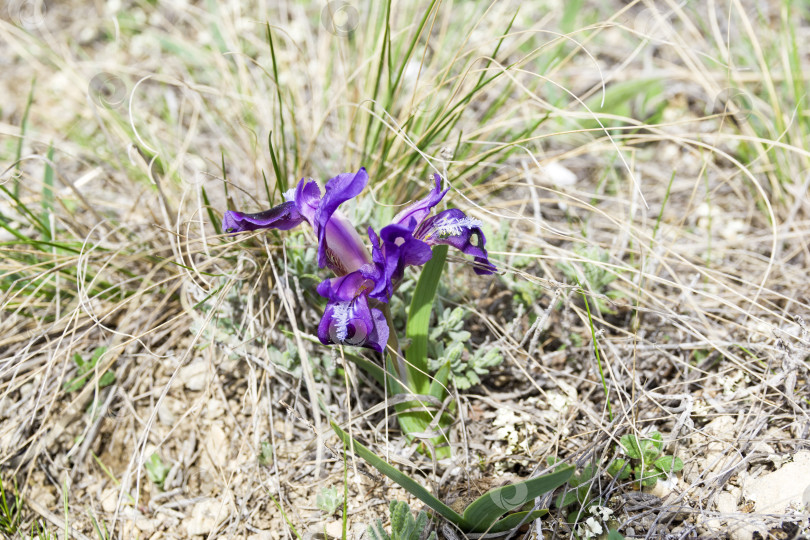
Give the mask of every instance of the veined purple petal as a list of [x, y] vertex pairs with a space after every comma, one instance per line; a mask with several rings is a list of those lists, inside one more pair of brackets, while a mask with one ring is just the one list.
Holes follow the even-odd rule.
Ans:
[[266, 228], [270, 228], [284, 230], [292, 229], [304, 221], [304, 217], [299, 213], [295, 202], [289, 201], [271, 209], [257, 213], [250, 214], [233, 211], [226, 211], [224, 215], [222, 227], [225, 232], [231, 233], [256, 230]]
[[349, 274], [335, 278], [327, 279], [320, 283], [316, 289], [319, 295], [327, 299], [331, 302], [343, 302], [350, 301], [359, 296], [366, 293], [374, 287], [374, 281], [361, 271], [356, 271]]
[[420, 224], [427, 216], [433, 207], [437, 205], [442, 199], [448, 190], [441, 191], [441, 176], [434, 173], [435, 186], [428, 195], [428, 196], [406, 207], [393, 218], [392, 224], [402, 225], [406, 225], [413, 220]]
[[[295, 201], [296, 206], [300, 214], [314, 227], [315, 219], [315, 215], [320, 204], [321, 198], [321, 194], [320, 189], [314, 180], [301, 179], [298, 185], [294, 191], [290, 199]], [[286, 193], [284, 197], [290, 197]]]
[[364, 293], [352, 300], [331, 302], [328, 303], [318, 329], [319, 340], [324, 344], [339, 344], [366, 347], [382, 353], [388, 340], [389, 330], [383, 313], [375, 308], [369, 308], [367, 297]]
[[353, 272], [370, 263], [371, 259], [361, 237], [352, 224], [340, 211], [335, 211], [326, 223], [324, 234], [319, 234], [319, 265], [321, 253], [323, 255], [326, 265], [338, 275], [342, 275]]
[[[421, 222], [413, 235], [430, 245], [445, 244], [452, 246], [466, 254], [473, 256], [475, 261], [474, 270], [477, 274], [485, 275], [494, 273], [497, 269], [489, 260], [485, 247], [486, 240], [481, 228], [482, 223], [477, 219], [468, 217], [464, 212], [458, 209], [448, 209]], [[474, 238], [478, 240], [473, 244]]]
[[[364, 167], [360, 167], [357, 173], [343, 173], [329, 180], [325, 187], [325, 193], [319, 204], [314, 216], [314, 224], [319, 242], [318, 262], [320, 267], [328, 266], [329, 261], [327, 248], [331, 249], [333, 255], [339, 258], [342, 254], [350, 257], [349, 261], [331, 260], [332, 264], [347, 271], [352, 271], [352, 267], [358, 261], [353, 256], [357, 254], [362, 244], [360, 237], [345, 217], [335, 228], [330, 229], [327, 225], [332, 219], [340, 204], [358, 195], [368, 183], [368, 176]], [[371, 262], [366, 252], [364, 262]], [[342, 245], [333, 245], [334, 242], [343, 243]], [[331, 231], [332, 238], [327, 237]]]

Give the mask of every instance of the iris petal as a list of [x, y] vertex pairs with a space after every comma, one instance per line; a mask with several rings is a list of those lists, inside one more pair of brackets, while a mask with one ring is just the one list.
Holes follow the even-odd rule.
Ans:
[[304, 217], [299, 212], [294, 201], [288, 201], [271, 209], [257, 213], [245, 213], [234, 211], [226, 211], [223, 218], [222, 230], [230, 233], [250, 231], [266, 228], [285, 230], [292, 229], [304, 221]]
[[[363, 287], [366, 280], [357, 272], [358, 277], [346, 276], [332, 280], [327, 280], [318, 287], [318, 293], [329, 298], [318, 328], [318, 339], [325, 345], [332, 343], [370, 348], [382, 353], [388, 340], [388, 325], [382, 312], [378, 309], [369, 307], [367, 291]], [[357, 295], [347, 300], [343, 300], [358, 283], [362, 284], [353, 293]]]
[[325, 193], [319, 204], [314, 216], [314, 222], [319, 242], [318, 262], [320, 267], [328, 266], [328, 260], [327, 251], [330, 241], [342, 243], [342, 245], [332, 247], [333, 252], [344, 251], [351, 253], [365, 250], [352, 243], [362, 245], [362, 240], [353, 227], [339, 227], [340, 231], [334, 231], [335, 235], [331, 238], [327, 237], [328, 229], [327, 225], [341, 204], [359, 194], [368, 183], [368, 177], [365, 168], [361, 167], [357, 173], [343, 173], [329, 180], [325, 187]]
[[[429, 245], [446, 244], [451, 246], [474, 258], [475, 263], [474, 270], [478, 275], [486, 275], [494, 273], [497, 269], [489, 260], [485, 247], [486, 240], [481, 227], [482, 223], [478, 220], [467, 216], [464, 212], [458, 209], [448, 209], [428, 218], [419, 224], [414, 234], [415, 237], [422, 240]], [[472, 243], [475, 238], [477, 243]]]
[[428, 196], [408, 206], [398, 213], [392, 221], [392, 224], [403, 225], [408, 225], [413, 219], [419, 224], [425, 219], [432, 209], [435, 206], [440, 202], [448, 190], [441, 191], [441, 175], [434, 174], [435, 185]]

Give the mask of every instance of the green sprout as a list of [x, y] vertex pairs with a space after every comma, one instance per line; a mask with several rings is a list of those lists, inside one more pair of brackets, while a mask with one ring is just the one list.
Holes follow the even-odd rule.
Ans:
[[263, 466], [270, 466], [273, 462], [273, 447], [270, 441], [262, 441], [260, 445], [258, 456], [257, 456], [259, 464]]
[[316, 506], [328, 515], [333, 515], [343, 503], [343, 492], [333, 487], [328, 487], [321, 490], [316, 497]]
[[[622, 297], [624, 293], [614, 289], [608, 289], [609, 285], [618, 278], [619, 270], [608, 268], [609, 254], [605, 251], [598, 247], [578, 244], [573, 247], [574, 252], [585, 261], [573, 263], [558, 263], [558, 267], [569, 281], [580, 282], [597, 295], [603, 295], [610, 299], [614, 299]], [[600, 296], [595, 296], [591, 299], [600, 313], [614, 314], [607, 301]]]
[[654, 431], [649, 434], [641, 437], [630, 434], [621, 437], [620, 443], [629, 460], [618, 458], [612, 461], [606, 471], [612, 476], [620, 480], [624, 480], [632, 477], [638, 487], [651, 487], [655, 485], [658, 479], [682, 470], [684, 466], [683, 462], [679, 457], [663, 454], [663, 438], [659, 432]]
[[0, 478], [0, 531], [5, 534], [12, 535], [16, 533], [20, 525], [21, 515], [22, 500], [15, 486], [14, 493], [8, 496]]
[[[89, 360], [84, 360], [79, 353], [75, 354], [73, 360], [77, 367], [77, 375], [64, 383], [63, 388], [65, 392], [70, 393], [82, 389], [95, 372], [96, 365], [108, 349], [105, 347], [97, 347]], [[98, 380], [98, 388], [102, 388], [112, 385], [116, 379], [115, 373], [107, 369]]]
[[[400, 501], [390, 501], [391, 529], [390, 536], [383, 528], [382, 522], [378, 519], [375, 525], [367, 527], [367, 536], [373, 540], [421, 540], [423, 531], [427, 525], [428, 517], [425, 511], [420, 511], [415, 519], [411, 513], [410, 507], [406, 502]], [[437, 534], [433, 530], [427, 540], [437, 540]]]
[[150, 481], [156, 485], [162, 490], [166, 479], [171, 468], [167, 465], [163, 463], [160, 457], [157, 453], [153, 453], [145, 464], [147, 475]]

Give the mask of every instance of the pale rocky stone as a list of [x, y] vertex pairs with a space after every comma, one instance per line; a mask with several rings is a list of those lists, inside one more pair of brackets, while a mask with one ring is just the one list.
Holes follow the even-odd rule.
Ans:
[[807, 490], [810, 489], [810, 451], [801, 451], [794, 454], [792, 462], [786, 464], [777, 470], [754, 479], [750, 479], [743, 487], [743, 493], [747, 499], [755, 502], [755, 513], [784, 514], [791, 505], [800, 506]]
[[655, 485], [645, 491], [662, 499], [664, 499], [672, 493], [678, 486], [677, 477], [671, 475], [671, 477], [658, 480]]
[[201, 501], [192, 506], [191, 517], [184, 521], [187, 534], [192, 535], [208, 535], [235, 510], [231, 494], [226, 494], [223, 498], [217, 499], [212, 498]]
[[205, 436], [205, 440], [204, 445], [207, 457], [215, 467], [224, 467], [228, 462], [229, 448], [227, 436], [220, 422], [213, 422], [210, 426]]
[[325, 529], [326, 533], [329, 538], [342, 538], [342, 520], [337, 520], [331, 522], [326, 525]]
[[543, 166], [542, 169], [543, 175], [554, 185], [560, 187], [565, 187], [574, 185], [577, 181], [577, 175], [557, 161], [551, 161]]
[[204, 412], [204, 417], [209, 420], [219, 420], [225, 415], [227, 408], [227, 404], [220, 400], [216, 399], [211, 399], [206, 402]]
[[273, 540], [273, 537], [271, 531], [262, 530], [248, 536], [247, 535], [247, 540]]
[[177, 411], [179, 410], [180, 403], [174, 398], [166, 396], [162, 401], [157, 411], [158, 419], [164, 425], [172, 427], [176, 424], [178, 417]]
[[180, 368], [177, 375], [177, 381], [187, 389], [193, 391], [199, 391], [205, 388], [209, 379], [209, 367], [207, 362], [203, 360], [195, 360], [189, 364]]
[[107, 513], [111, 514], [115, 512], [118, 506], [119, 494], [117, 490], [112, 488], [108, 488], [102, 492], [100, 500], [102, 509]]

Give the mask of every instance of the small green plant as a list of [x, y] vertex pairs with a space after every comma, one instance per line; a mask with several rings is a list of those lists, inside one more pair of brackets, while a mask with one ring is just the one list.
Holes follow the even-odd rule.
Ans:
[[261, 441], [259, 452], [257, 458], [260, 465], [265, 466], [270, 466], [273, 462], [273, 447], [270, 441]]
[[338, 490], [334, 487], [328, 487], [321, 490], [316, 497], [316, 506], [328, 515], [333, 515], [343, 503], [343, 492]]
[[7, 494], [1, 478], [0, 481], [0, 531], [8, 535], [12, 535], [16, 533], [20, 525], [21, 515], [22, 500], [17, 491], [16, 486], [13, 494]]
[[[64, 383], [63, 387], [64, 391], [70, 393], [82, 389], [94, 373], [97, 364], [106, 351], [107, 347], [97, 347], [89, 360], [84, 360], [79, 353], [75, 354], [73, 360], [77, 367], [77, 375]], [[116, 378], [115, 373], [108, 370], [103, 373], [98, 381], [98, 388], [103, 388], [114, 383]]]
[[[568, 489], [557, 497], [555, 504], [558, 508], [565, 508], [568, 510], [567, 521], [574, 524], [580, 516], [584, 515], [591, 506], [598, 506], [603, 504], [603, 500], [593, 495], [592, 486], [596, 471], [594, 465], [588, 464], [580, 471], [573, 474], [568, 481]], [[550, 465], [556, 464], [556, 458], [548, 458], [547, 460]]]
[[624, 480], [632, 477], [638, 487], [651, 487], [655, 485], [658, 479], [682, 470], [684, 465], [680, 458], [663, 453], [663, 438], [659, 432], [655, 431], [640, 437], [632, 434], [621, 436], [620, 443], [628, 459], [618, 458], [611, 462], [607, 470], [610, 475], [620, 480]]
[[167, 465], [163, 463], [160, 457], [157, 453], [153, 453], [145, 464], [148, 479], [155, 484], [161, 489], [163, 489], [166, 478], [171, 468]]
[[103, 519], [99, 520], [96, 516], [94, 512], [91, 511], [91, 521], [96, 532], [97, 536], [100, 540], [110, 540], [111, 538], [110, 533], [105, 521]]
[[[559, 495], [555, 502], [556, 507], [567, 510], [567, 522], [573, 526], [577, 537], [586, 540], [603, 536], [608, 527], [613, 511], [605, 505], [605, 501], [594, 491], [593, 486], [598, 470], [593, 464], [589, 464], [570, 477], [566, 491]], [[624, 538], [614, 530], [610, 530], [609, 540]], [[551, 466], [557, 462], [556, 458], [547, 458], [548, 462]]]
[[29, 535], [32, 540], [58, 540], [57, 535], [53, 532], [46, 526], [45, 526], [41, 520], [37, 520], [36, 522], [32, 524]]
[[431, 372], [438, 372], [442, 367], [449, 363], [450, 367], [449, 377], [458, 389], [463, 390], [480, 383], [480, 375], [485, 375], [494, 367], [502, 363], [503, 357], [497, 349], [489, 347], [476, 347], [475, 352], [471, 354], [466, 346], [471, 337], [471, 333], [463, 329], [466, 313], [462, 307], [457, 307], [453, 309], [445, 308], [436, 325], [430, 332], [430, 338], [428, 343], [429, 359], [429, 365]]
[[[428, 521], [428, 517], [425, 511], [420, 511], [415, 519], [411, 513], [409, 505], [403, 501], [391, 501], [389, 507], [391, 518], [391, 532], [390, 536], [384, 529], [381, 520], [377, 520], [376, 524], [367, 528], [367, 536], [373, 540], [421, 540], [424, 531]], [[426, 540], [436, 540], [437, 535], [434, 530]]]

